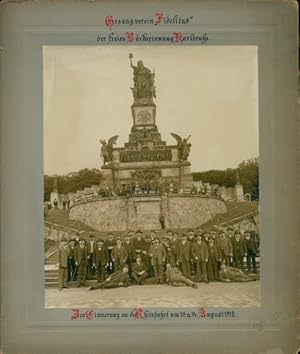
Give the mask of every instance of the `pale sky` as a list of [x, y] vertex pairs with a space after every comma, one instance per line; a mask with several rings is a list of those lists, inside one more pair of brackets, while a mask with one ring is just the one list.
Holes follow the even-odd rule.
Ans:
[[192, 165], [192, 173], [214, 169], [235, 168], [243, 160], [258, 156], [258, 89], [257, 66], [257, 46], [128, 46], [43, 46], [44, 76], [44, 174], [65, 174], [85, 168], [100, 168], [102, 164], [100, 157], [100, 139], [107, 139], [114, 135], [120, 135], [116, 146], [122, 146], [127, 141], [133, 122], [131, 114], [133, 75], [129, 62], [129, 53], [133, 53], [134, 65], [140, 58], [149, 69], [155, 69], [156, 101], [156, 123], [163, 139], [170, 145], [177, 144], [170, 132], [176, 133], [183, 137], [191, 136], [192, 147], [189, 159]]

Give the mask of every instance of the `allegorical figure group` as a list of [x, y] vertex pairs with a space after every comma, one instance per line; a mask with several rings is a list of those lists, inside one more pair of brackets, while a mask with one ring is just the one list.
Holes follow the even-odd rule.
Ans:
[[202, 282], [206, 283], [215, 281], [228, 282], [243, 282], [256, 280], [259, 278], [257, 269], [256, 258], [259, 253], [259, 234], [245, 230], [243, 234], [238, 230], [233, 229], [204, 231], [199, 227], [180, 234], [175, 231], [169, 230], [162, 236], [158, 236], [156, 231], [144, 232], [140, 230], [128, 232], [123, 239], [115, 237], [113, 233], [108, 234], [106, 239], [97, 239], [91, 234], [88, 240], [81, 239], [79, 233], [71, 241], [63, 240], [58, 250], [59, 284], [59, 291], [67, 287], [69, 281], [75, 281], [78, 287], [82, 286], [88, 286], [87, 279], [97, 279], [98, 283], [90, 288], [91, 290], [100, 288], [126, 287], [132, 284], [143, 285], [146, 279], [148, 283], [167, 284], [175, 286], [185, 285], [197, 288], [197, 283]]

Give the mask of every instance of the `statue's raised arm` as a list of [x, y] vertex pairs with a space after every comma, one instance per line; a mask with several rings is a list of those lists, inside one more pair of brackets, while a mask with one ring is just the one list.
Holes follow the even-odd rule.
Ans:
[[132, 58], [133, 58], [133, 54], [131, 52], [129, 55], [130, 62], [130, 66], [134, 69], [138, 68], [137, 67], [133, 65]]

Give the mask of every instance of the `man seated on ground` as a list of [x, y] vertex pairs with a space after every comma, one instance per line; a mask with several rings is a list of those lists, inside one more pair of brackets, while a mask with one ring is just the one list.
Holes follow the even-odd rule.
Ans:
[[126, 264], [123, 268], [117, 271], [112, 274], [104, 281], [89, 288], [91, 289], [88, 290], [91, 290], [107, 288], [128, 287], [130, 282], [129, 279], [128, 270], [129, 270], [127, 265]]
[[136, 262], [133, 264], [132, 269], [132, 276], [135, 280], [138, 285], [143, 285], [143, 281], [148, 277], [148, 274], [146, 270], [146, 266], [144, 262], [141, 261], [141, 257], [139, 255], [136, 259]]
[[171, 267], [170, 263], [169, 265], [168, 263], [166, 266], [166, 273], [165, 271], [166, 280], [169, 285], [176, 286], [181, 286], [185, 285], [190, 286], [196, 289], [197, 288], [198, 288], [197, 284], [185, 277], [183, 275], [181, 271], [175, 267]]
[[220, 268], [219, 277], [220, 281], [223, 282], [245, 282], [254, 281], [259, 279], [259, 276], [255, 274], [251, 275], [250, 274], [246, 274], [239, 269], [222, 264]]

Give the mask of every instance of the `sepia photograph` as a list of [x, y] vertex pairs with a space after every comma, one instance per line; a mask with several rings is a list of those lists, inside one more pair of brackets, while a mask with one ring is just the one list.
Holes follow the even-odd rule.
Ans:
[[237, 307], [260, 307], [260, 246], [266, 236], [260, 234], [258, 78], [257, 46], [212, 46], [92, 46], [43, 45], [44, 187], [44, 280], [46, 308], [115, 308], [144, 307], [148, 308]]

